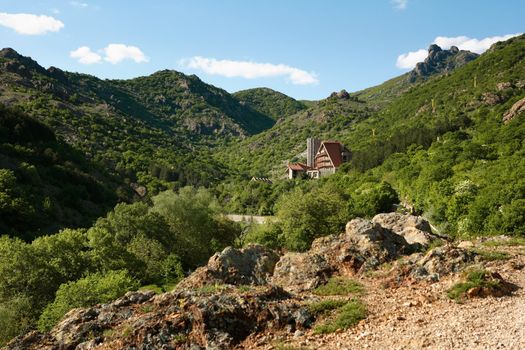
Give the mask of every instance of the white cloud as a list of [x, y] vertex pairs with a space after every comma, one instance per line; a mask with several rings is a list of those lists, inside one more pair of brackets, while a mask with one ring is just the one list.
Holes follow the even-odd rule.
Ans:
[[64, 27], [64, 23], [50, 16], [29, 14], [24, 13], [12, 14], [0, 12], [0, 25], [7, 27], [16, 31], [17, 33], [27, 35], [40, 35], [49, 32], [57, 32]]
[[[452, 46], [456, 46], [461, 50], [468, 50], [480, 54], [484, 52], [488, 49], [495, 43], [499, 41], [504, 41], [516, 36], [523, 34], [521, 33], [516, 33], [514, 34], [509, 34], [501, 36], [497, 36], [487, 37], [482, 39], [470, 38], [466, 36], [449, 37], [441, 36], [436, 37], [432, 43], [432, 44], [436, 44], [443, 49], [448, 49]], [[415, 67], [418, 62], [422, 62], [428, 55], [428, 51], [425, 49], [421, 49], [402, 54], [397, 57], [396, 66], [401, 69], [411, 69]]]
[[409, 69], [414, 68], [417, 63], [422, 61], [426, 58], [428, 54], [427, 50], [423, 49], [420, 49], [420, 50], [408, 52], [409, 53], [399, 55], [396, 62], [396, 67], [400, 68], [401, 69]]
[[408, 4], [408, 0], [391, 0], [392, 3], [396, 9], [402, 10], [406, 9], [406, 8]]
[[188, 68], [200, 70], [208, 74], [229, 77], [240, 77], [248, 79], [283, 76], [287, 76], [291, 83], [297, 85], [304, 85], [317, 84], [319, 81], [315, 73], [302, 70], [297, 68], [282, 64], [259, 63], [250, 61], [218, 60], [213, 58], [207, 58], [199, 56], [179, 61], [179, 65]]
[[511, 38], [523, 34], [521, 33], [516, 33], [514, 34], [509, 34], [501, 36], [496, 36], [488, 37], [481, 39], [470, 38], [466, 36], [450, 37], [444, 37], [440, 36], [435, 38], [434, 43], [438, 45], [444, 49], [448, 49], [452, 46], [456, 46], [460, 49], [467, 50], [480, 54], [484, 52], [488, 49], [495, 43], [501, 41], [505, 41]]
[[130, 46], [122, 44], [110, 44], [102, 50], [105, 54], [104, 60], [105, 60], [113, 64], [116, 64], [126, 59], [130, 59], [135, 61], [137, 63], [146, 62], [150, 61], [139, 48], [135, 46]]
[[78, 59], [78, 62], [82, 64], [89, 64], [100, 63], [102, 59], [102, 57], [98, 54], [92, 51], [89, 47], [86, 46], [82, 46], [75, 50], [70, 52], [70, 57]]
[[81, 2], [77, 1], [70, 1], [69, 4], [73, 6], [83, 8], [87, 8], [89, 5], [86, 3]]

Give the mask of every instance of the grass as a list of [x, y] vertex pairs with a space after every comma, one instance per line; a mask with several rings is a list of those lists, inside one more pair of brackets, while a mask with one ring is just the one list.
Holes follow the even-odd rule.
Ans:
[[525, 246], [525, 238], [521, 237], [513, 237], [507, 240], [492, 240], [484, 242], [483, 245], [487, 246], [487, 247], [508, 246]]
[[478, 287], [487, 288], [497, 288], [499, 285], [499, 281], [487, 281], [486, 279], [487, 271], [483, 270], [475, 270], [468, 273], [466, 277], [466, 281], [464, 282], [457, 283], [453, 286], [447, 291], [447, 296], [451, 299], [455, 300], [456, 302], [460, 302], [465, 295], [470, 289]]
[[444, 240], [440, 239], [436, 239], [431, 241], [425, 251], [425, 253], [427, 253], [432, 250], [436, 248], [440, 247], [444, 245]]
[[344, 330], [358, 323], [358, 322], [366, 317], [366, 307], [359, 299], [353, 299], [346, 303], [337, 310], [337, 313], [334, 318], [330, 320], [323, 324], [319, 325], [314, 328], [314, 332], [317, 334], [324, 334], [331, 333], [335, 331], [340, 329]]
[[186, 334], [182, 333], [179, 333], [173, 336], [173, 342], [176, 344], [180, 344], [184, 343], [188, 340], [188, 336]]
[[364, 290], [363, 286], [359, 283], [355, 281], [346, 278], [338, 277], [331, 277], [326, 284], [318, 287], [313, 291], [315, 295], [326, 296], [346, 295], [350, 294], [361, 294]]
[[323, 300], [318, 302], [312, 303], [308, 305], [308, 310], [313, 314], [317, 316], [318, 315], [324, 314], [328, 312], [333, 310], [338, 309], [343, 306], [347, 303], [345, 300]]
[[154, 284], [146, 285], [139, 288], [139, 291], [152, 291], [156, 293], [156, 294], [160, 294], [171, 291], [175, 288], [177, 284], [175, 283], [167, 283], [162, 285]]
[[244, 293], [249, 292], [253, 290], [252, 286], [248, 285], [239, 285], [237, 289], [239, 290], [237, 291]]
[[147, 305], [142, 305], [140, 308], [141, 312], [146, 313], [148, 313], [152, 311], [153, 309], [153, 305], [149, 304]]
[[511, 255], [507, 253], [498, 251], [492, 251], [482, 250], [477, 249], [472, 251], [474, 252], [480, 256], [482, 260], [487, 261], [498, 261], [507, 260], [511, 258]]

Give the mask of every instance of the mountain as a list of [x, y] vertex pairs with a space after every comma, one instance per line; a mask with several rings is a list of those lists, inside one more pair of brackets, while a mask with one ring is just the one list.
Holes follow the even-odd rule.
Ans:
[[149, 76], [126, 80], [115, 80], [111, 82], [125, 91], [156, 115], [175, 123], [177, 129], [182, 132], [187, 131], [200, 135], [213, 135], [226, 136], [230, 135], [243, 136], [257, 133], [269, 128], [273, 125], [273, 120], [266, 115], [239, 102], [224, 90], [215, 87], [204, 83], [195, 75], [188, 76], [177, 71], [163, 70]]
[[413, 70], [387, 81], [382, 84], [362, 90], [353, 94], [359, 98], [368, 102], [372, 105], [369, 107], [378, 110], [388, 104], [418, 83], [437, 75], [450, 73], [456, 69], [477, 58], [480, 55], [464, 50], [460, 50], [453, 45], [449, 50], [442, 50], [438, 45], [432, 44], [428, 50], [428, 55], [423, 62], [419, 62]]
[[241, 172], [254, 176], [269, 176], [278, 178], [283, 176], [287, 162], [301, 160], [306, 147], [306, 138], [314, 136], [319, 138], [336, 139], [340, 137], [357, 123], [367, 118], [371, 112], [366, 103], [345, 93], [335, 93], [323, 100], [315, 102], [311, 107], [295, 114], [279, 120], [273, 128], [244, 140], [240, 140], [218, 149], [215, 155], [218, 160], [233, 167]]
[[[90, 226], [94, 220], [102, 215], [116, 204], [117, 199], [124, 200], [131, 197], [126, 188], [119, 188], [120, 179], [111, 176], [101, 167], [86, 159], [82, 154], [63, 142], [59, 141], [55, 135], [48, 127], [18, 111], [0, 107], [0, 232], [20, 237], [29, 240], [39, 235], [53, 233], [64, 227]], [[117, 198], [119, 192], [121, 197]]]
[[274, 121], [294, 114], [307, 108], [307, 106], [302, 102], [296, 100], [284, 94], [268, 88], [254, 88], [251, 89], [239, 91], [233, 94], [234, 97], [239, 100], [241, 104], [246, 105], [259, 112], [265, 115], [270, 116]]
[[[253, 176], [270, 176], [275, 179], [284, 177], [287, 162], [304, 160], [305, 140], [310, 136], [341, 141], [352, 151], [352, 159], [339, 174], [327, 181], [338, 183], [347, 191], [354, 191], [353, 183], [360, 184], [366, 179], [373, 182], [387, 181], [394, 187], [405, 204], [428, 217], [443, 232], [462, 235], [496, 232], [519, 233], [525, 223], [525, 184], [522, 177], [525, 172], [524, 154], [525, 125], [523, 115], [525, 100], [525, 35], [494, 44], [492, 48], [477, 58], [443, 74], [436, 73], [410, 84], [407, 74], [372, 89], [378, 94], [351, 93], [347, 98], [336, 94], [286, 119], [265, 132], [227, 146], [217, 153], [217, 159]], [[410, 86], [404, 90], [392, 86], [402, 81]]]
[[444, 74], [448, 74], [477, 58], [476, 54], [453, 47], [449, 50], [443, 50], [436, 45], [431, 45], [429, 49], [429, 55], [424, 62], [420, 62], [413, 70], [377, 86], [349, 94], [344, 90], [332, 93], [328, 98], [317, 102], [305, 109], [280, 121], [271, 129], [242, 141], [235, 143], [220, 154], [218, 159], [232, 164], [236, 161], [229, 155], [234, 154], [243, 161], [238, 164], [238, 168], [255, 176], [269, 175], [279, 177], [286, 162], [302, 160], [302, 153], [305, 149], [305, 141], [307, 137], [314, 136], [323, 139], [335, 139], [347, 142], [352, 145], [358, 144], [374, 135], [382, 129], [379, 125], [376, 131], [367, 130], [366, 135], [362, 135], [350, 136], [356, 128], [360, 129], [367, 125], [366, 120], [370, 117], [380, 114], [382, 110], [393, 104], [410, 91], [419, 88], [428, 80], [437, 79]]
[[209, 148], [231, 137], [245, 137], [271, 127], [274, 122], [271, 118], [240, 103], [225, 91], [204, 83], [199, 78], [172, 71], [161, 71], [150, 76], [126, 80], [102, 80], [89, 75], [65, 72], [55, 67], [46, 69], [30, 58], [22, 56], [12, 49], [2, 49], [0, 53], [0, 103], [9, 106], [15, 106], [49, 126], [60, 138], [125, 179], [127, 183], [137, 182], [154, 192], [171, 186], [196, 185], [208, 185], [225, 176], [224, 167], [212, 160]]

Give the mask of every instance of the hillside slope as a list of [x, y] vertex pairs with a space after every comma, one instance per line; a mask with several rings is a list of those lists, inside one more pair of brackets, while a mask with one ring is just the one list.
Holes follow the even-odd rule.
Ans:
[[305, 104], [290, 97], [284, 94], [268, 88], [255, 88], [246, 90], [238, 91], [232, 95], [239, 100], [243, 104], [249, 106], [253, 109], [271, 117], [272, 119], [276, 120], [287, 117], [307, 108]]
[[0, 234], [8, 234], [30, 240], [36, 236], [55, 232], [64, 227], [90, 226], [96, 218], [102, 215], [117, 202], [117, 193], [121, 195], [120, 200], [130, 198], [128, 191], [118, 186], [121, 179], [110, 177], [104, 169], [85, 159], [82, 154], [66, 144], [59, 141], [51, 130], [39, 122], [17, 111], [6, 109], [0, 106]]
[[[305, 149], [305, 142], [307, 137], [316, 137], [322, 139], [332, 139], [348, 142], [350, 133], [367, 119], [393, 103], [410, 90], [416, 89], [427, 81], [449, 74], [478, 57], [478, 55], [468, 51], [458, 50], [454, 47], [449, 50], [442, 50], [436, 45], [429, 47], [429, 56], [413, 70], [395, 78], [389, 80], [380, 85], [357, 92], [349, 94], [344, 90], [340, 92], [331, 94], [328, 98], [315, 102], [305, 109], [278, 121], [274, 127], [264, 132], [232, 145], [220, 151], [217, 159], [237, 166], [240, 170], [254, 176], [270, 176], [276, 178], [282, 177], [286, 163], [303, 159], [301, 154]], [[261, 95], [260, 91], [247, 90], [236, 94], [247, 95], [254, 99], [254, 93]], [[369, 139], [372, 134], [367, 132], [355, 137]]]
[[225, 176], [224, 167], [213, 161], [209, 155], [210, 147], [230, 137], [242, 137], [259, 132], [272, 126], [274, 122], [271, 118], [241, 104], [225, 91], [206, 84], [196, 77], [172, 71], [161, 71], [150, 76], [124, 81], [106, 81], [89, 75], [65, 72], [53, 67], [45, 69], [29, 57], [22, 56], [12, 49], [2, 49], [0, 53], [0, 103], [17, 107], [51, 127], [59, 137], [83, 152], [90, 158], [99, 161], [131, 182], [137, 181], [153, 191], [170, 186], [179, 186], [187, 184], [207, 185]]

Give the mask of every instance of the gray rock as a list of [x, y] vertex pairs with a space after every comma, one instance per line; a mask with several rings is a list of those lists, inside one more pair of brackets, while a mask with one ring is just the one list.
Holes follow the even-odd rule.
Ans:
[[225, 248], [222, 252], [217, 253], [210, 258], [207, 265], [198, 269], [191, 275], [178, 284], [177, 290], [181, 290], [189, 288], [198, 288], [207, 285], [220, 284], [243, 285], [262, 285], [266, 284], [273, 273], [275, 265], [279, 259], [279, 255], [274, 251], [259, 245], [251, 245], [242, 249], [237, 249], [230, 247]]
[[367, 260], [372, 257], [376, 259], [378, 264], [397, 258], [401, 254], [407, 254], [411, 249], [405, 238], [388, 229], [383, 228], [382, 226], [374, 222], [360, 218], [356, 218], [346, 224], [346, 234], [349, 240], [353, 242], [359, 251]]
[[408, 80], [413, 83], [419, 79], [425, 79], [435, 74], [446, 73], [451, 71], [477, 58], [479, 55], [469, 51], [459, 50], [457, 47], [453, 46], [448, 50], [442, 50], [438, 45], [434, 44], [429, 46], [427, 58], [422, 62], [417, 63], [416, 67], [409, 73]]
[[428, 221], [419, 216], [400, 214], [402, 213], [391, 212], [393, 213], [384, 213], [376, 215], [371, 221], [380, 225], [384, 228], [388, 229], [399, 235], [403, 236], [409, 244], [418, 244], [423, 248], [427, 247], [431, 242], [437, 238], [436, 236], [432, 234], [430, 225]]
[[327, 281], [333, 270], [325, 257], [314, 252], [307, 252], [305, 253], [288, 253], [283, 256], [275, 266], [274, 274], [270, 283], [283, 287], [286, 291], [293, 292], [300, 292], [313, 289]]

